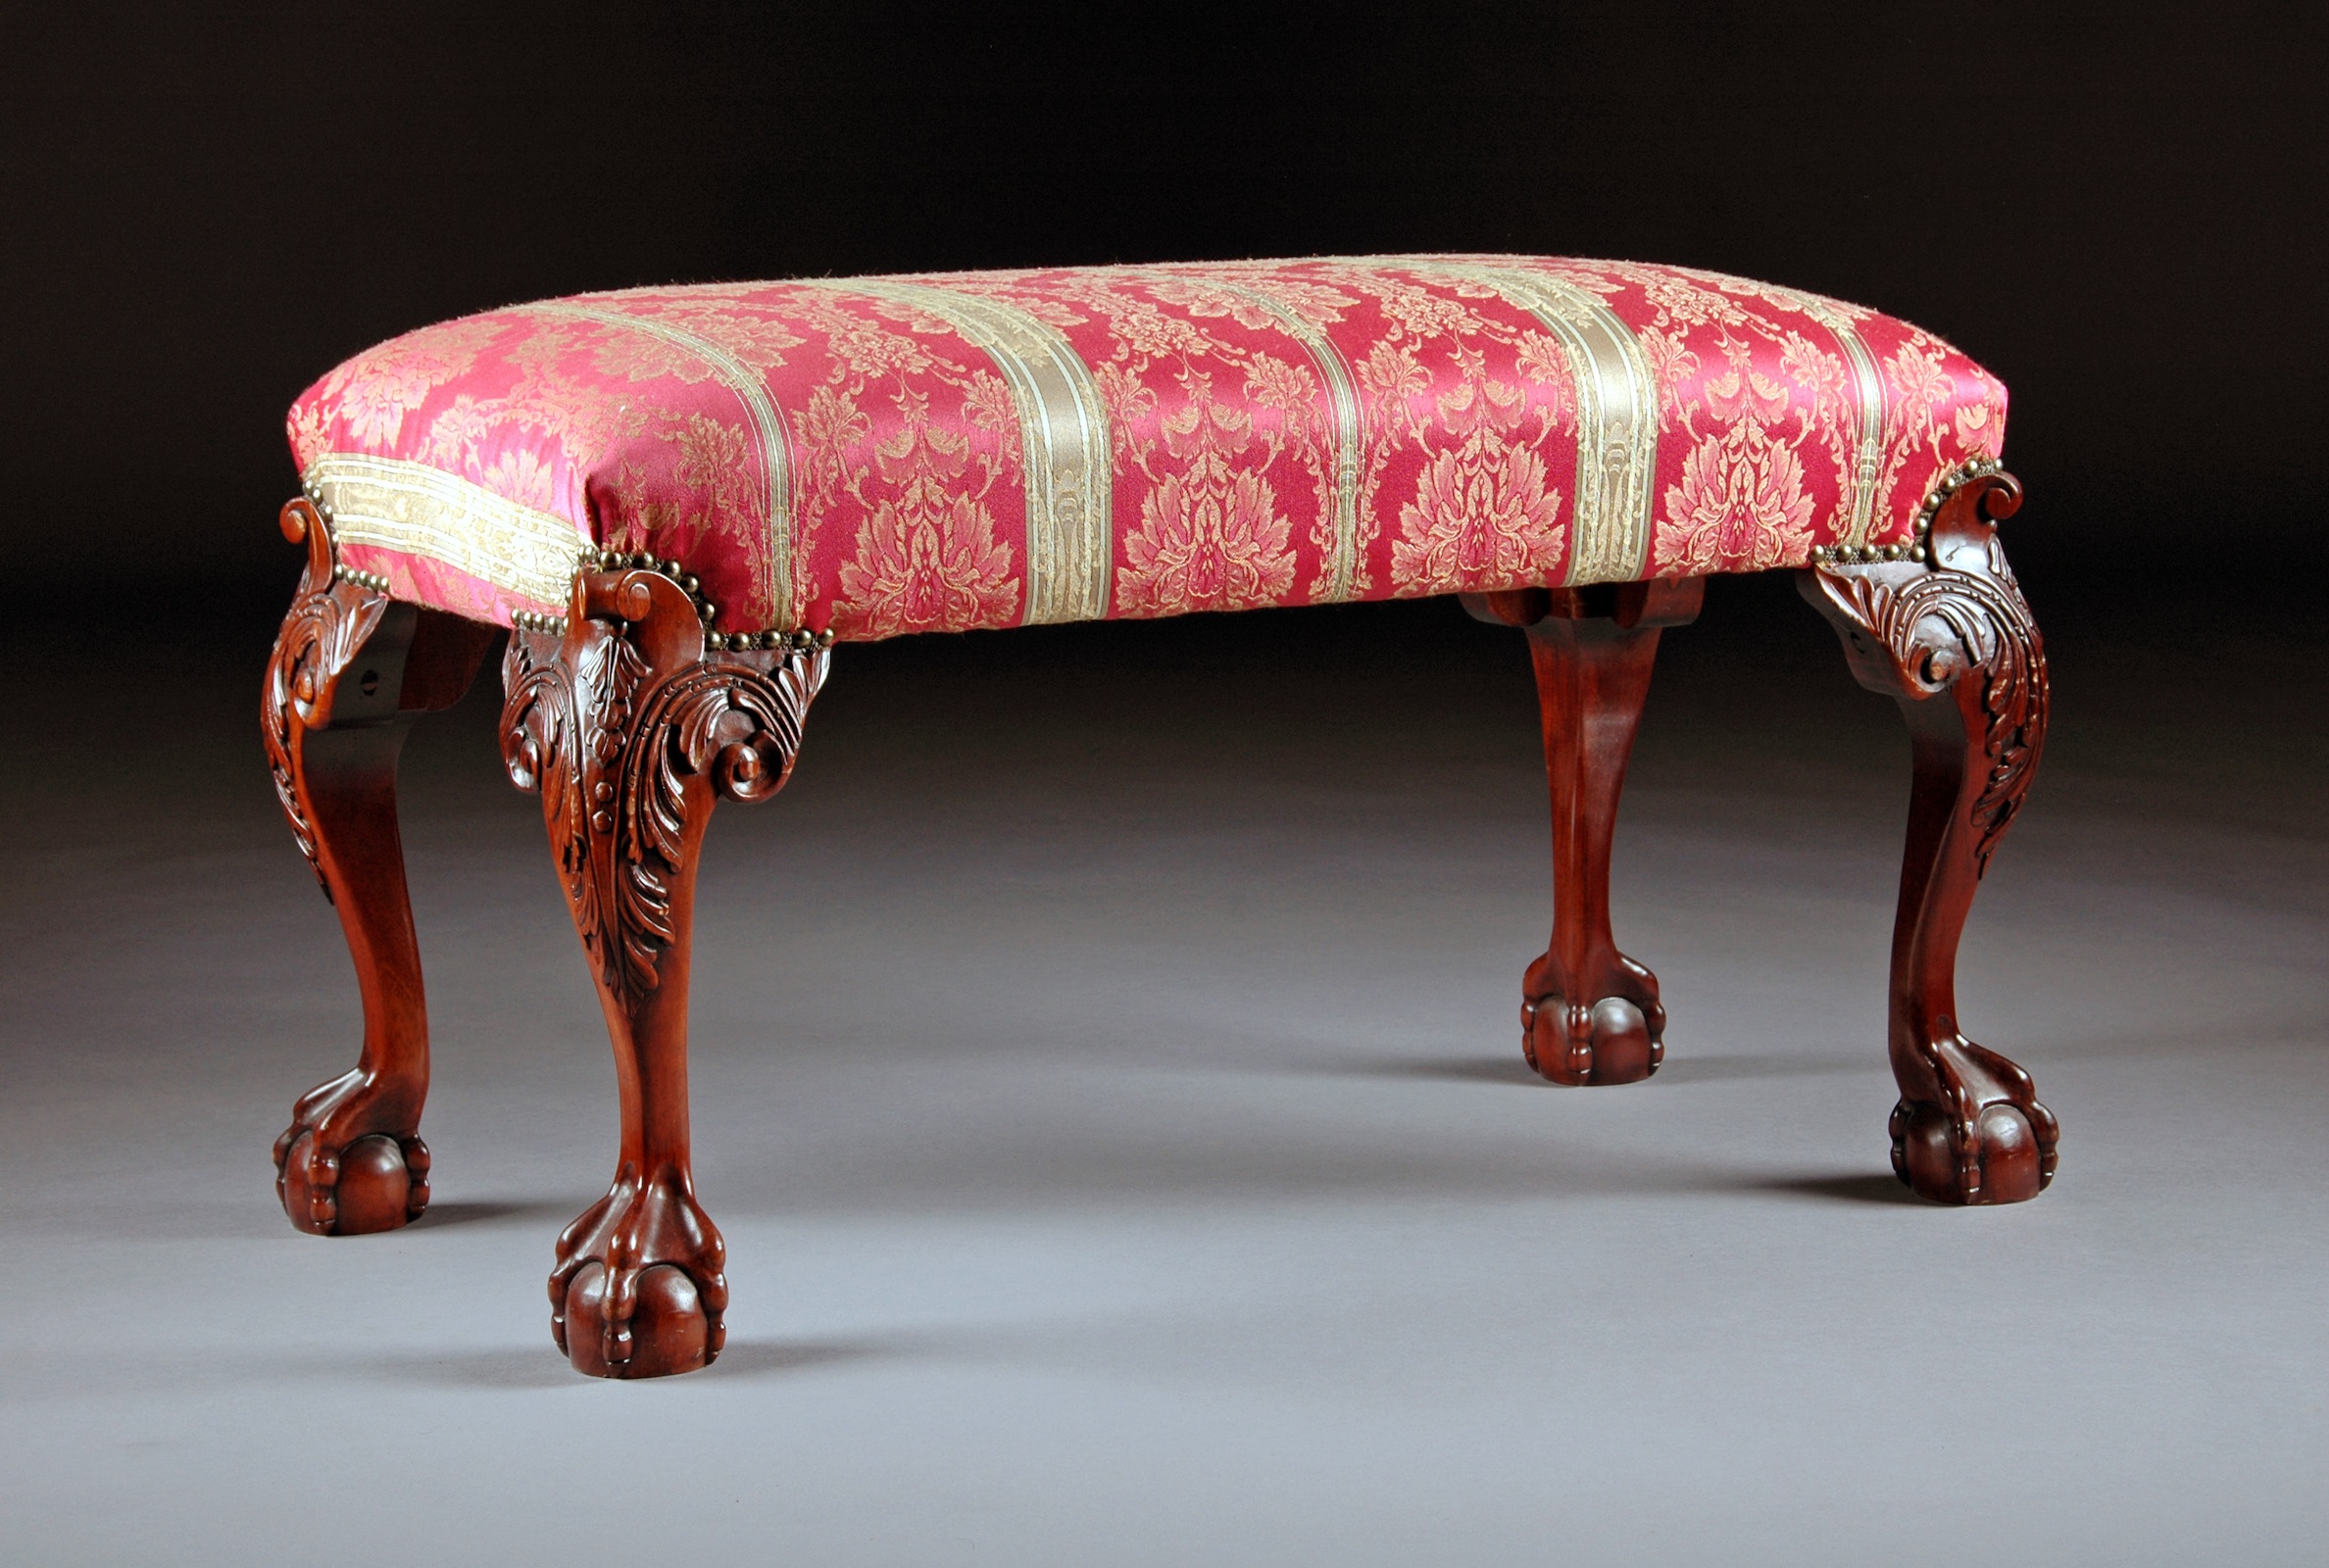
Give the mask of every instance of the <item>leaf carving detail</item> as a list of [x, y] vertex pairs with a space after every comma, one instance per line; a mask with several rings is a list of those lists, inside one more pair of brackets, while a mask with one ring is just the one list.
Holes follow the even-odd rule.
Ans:
[[1987, 773], [1968, 813], [1978, 832], [1974, 853], [1975, 875], [1984, 874], [1997, 843], [2017, 812], [2034, 777], [2038, 741], [2046, 728], [2046, 684], [2039, 676], [2043, 659], [2030, 611], [2009, 574], [1995, 576], [1941, 567], [1898, 587], [1877, 578], [1854, 573], [1820, 573], [1820, 583], [1833, 602], [1887, 649], [1902, 678], [1924, 695], [1939, 694], [1961, 680], [1978, 679]]
[[317, 565], [310, 562], [272, 653], [262, 693], [262, 731], [272, 781], [300, 850], [314, 869], [328, 901], [332, 893], [318, 861], [318, 837], [302, 804], [298, 757], [304, 732], [329, 725], [332, 685], [377, 627], [389, 602], [388, 597], [332, 577], [326, 567], [319, 583]]
[[564, 642], [547, 633], [514, 632], [505, 664], [504, 756], [514, 783], [542, 793], [565, 892], [601, 983], [611, 997], [631, 1004], [660, 987], [662, 960], [676, 940], [673, 893], [715, 793], [741, 801], [761, 800], [780, 787], [798, 751], [806, 710], [820, 684], [827, 658], [822, 652], [786, 654], [768, 669], [752, 661], [698, 660], [659, 670], [621, 618], [579, 618]]

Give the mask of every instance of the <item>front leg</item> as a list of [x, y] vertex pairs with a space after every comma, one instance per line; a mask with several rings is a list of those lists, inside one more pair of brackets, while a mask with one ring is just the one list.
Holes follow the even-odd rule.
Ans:
[[1610, 860], [1619, 794], [1653, 669], [1661, 628], [1694, 620], [1704, 597], [1703, 578], [1556, 590], [1524, 590], [1464, 598], [1467, 611], [1482, 620], [1522, 627], [1528, 635], [1539, 696], [1553, 820], [1555, 917], [1549, 949], [1526, 969], [1521, 1014], [1523, 1056], [1547, 1080], [1567, 1085], [1616, 1084], [1644, 1080], [1661, 1065], [1665, 1016], [1653, 971], [1617, 950], [1609, 917]]
[[504, 756], [515, 783], [540, 793], [561, 881], [600, 996], [616, 1058], [621, 1118], [618, 1168], [609, 1192], [561, 1235], [549, 1287], [554, 1338], [577, 1370], [597, 1376], [643, 1377], [696, 1370], [719, 1353], [727, 1297], [723, 1240], [693, 1195], [689, 1137], [686, 1037], [693, 901], [701, 842], [717, 797], [760, 801], [782, 787], [798, 750], [804, 716], [827, 669], [826, 638], [707, 638], [699, 606], [667, 569], [624, 569], [594, 554], [578, 577], [567, 620], [552, 628], [514, 631], [505, 663]]
[[2021, 487], [1993, 465], [1980, 465], [1930, 496], [1917, 543], [1886, 560], [1821, 560], [1800, 579], [1803, 593], [1838, 628], [1855, 674], [1864, 685], [1897, 698], [1913, 739], [1913, 787], [1891, 961], [1889, 1052], [1902, 1097], [1890, 1119], [1895, 1173], [1921, 1197], [1952, 1203], [2004, 1203], [2033, 1198], [2055, 1175], [2058, 1127], [2020, 1066], [1969, 1040], [1959, 1028], [1953, 976], [1958, 941], [1979, 879], [2004, 832], [2018, 813], [2040, 760], [2050, 694], [2042, 640], [1996, 536], [1996, 522], [2018, 510]]
[[323, 518], [312, 502], [299, 498], [282, 509], [285, 536], [309, 546], [309, 564], [269, 663], [262, 695], [262, 732], [279, 801], [341, 921], [357, 973], [366, 1025], [357, 1066], [302, 1096], [274, 1149], [278, 1198], [295, 1227], [316, 1234], [356, 1234], [395, 1228], [421, 1214], [428, 1200], [429, 1153], [417, 1133], [428, 1083], [427, 1026], [419, 956], [406, 887], [395, 798], [396, 764], [413, 716], [457, 701], [481, 662], [495, 630], [389, 600], [376, 580], [337, 567]]

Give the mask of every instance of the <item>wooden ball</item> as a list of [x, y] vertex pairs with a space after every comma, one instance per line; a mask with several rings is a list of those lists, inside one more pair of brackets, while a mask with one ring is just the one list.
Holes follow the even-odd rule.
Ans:
[[338, 1217], [332, 1233], [340, 1235], [370, 1234], [398, 1228], [407, 1223], [411, 1182], [404, 1154], [397, 1139], [384, 1135], [373, 1135], [353, 1141], [341, 1153], [339, 1177], [334, 1190]]
[[605, 1302], [607, 1271], [601, 1262], [585, 1263], [569, 1282], [565, 1313], [569, 1360], [578, 1372], [599, 1377], [641, 1378], [670, 1375], [699, 1369], [708, 1363], [708, 1323], [696, 1287], [684, 1271], [668, 1263], [648, 1266], [640, 1275], [636, 1305], [630, 1324], [631, 1349], [627, 1361], [610, 1363], [604, 1356]]

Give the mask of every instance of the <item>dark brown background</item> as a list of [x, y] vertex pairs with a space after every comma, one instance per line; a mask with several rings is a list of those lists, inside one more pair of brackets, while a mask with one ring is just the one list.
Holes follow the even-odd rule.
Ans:
[[0, 73], [6, 540], [12, 560], [92, 607], [198, 587], [237, 604], [278, 600], [297, 569], [271, 517], [293, 482], [279, 413], [306, 381], [364, 345], [430, 319], [537, 295], [673, 279], [1343, 251], [1488, 248], [1668, 260], [1766, 276], [1878, 306], [1945, 333], [2003, 375], [2013, 395], [2008, 460], [2034, 492], [2014, 544], [2041, 611], [2120, 610], [2195, 560], [2211, 586], [2266, 575], [2276, 591], [2319, 574], [2324, 155], [2321, 58], [2295, 6], [1411, 6], [1404, 17], [1324, 25], [1247, 8], [1139, 7], [1064, 23], [1032, 10], [835, 5], [124, 7], [16, 21]]

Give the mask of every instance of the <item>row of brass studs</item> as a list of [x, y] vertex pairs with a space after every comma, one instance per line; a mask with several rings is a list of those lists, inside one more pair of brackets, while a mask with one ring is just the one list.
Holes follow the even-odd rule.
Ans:
[[1927, 535], [1938, 512], [1956, 491], [1973, 480], [2003, 471], [2003, 463], [1995, 458], [1976, 461], [1956, 470], [1942, 481], [1925, 497], [1916, 519], [1916, 530], [1920, 536]]
[[1821, 565], [1843, 565], [1867, 564], [1906, 560], [1923, 563], [1929, 552], [1925, 542], [1920, 539], [1914, 544], [1893, 544], [1881, 547], [1871, 546], [1847, 546], [1815, 547], [1810, 554], [1810, 563]]
[[386, 594], [389, 590], [389, 579], [383, 575], [365, 571], [342, 564], [334, 564], [334, 578], [343, 580], [375, 593]]
[[1938, 483], [1923, 500], [1915, 519], [1913, 543], [1883, 546], [1843, 546], [1815, 547], [1811, 553], [1811, 564], [1823, 565], [1868, 564], [1906, 560], [1922, 564], [1930, 556], [1929, 537], [1934, 517], [1954, 493], [1972, 480], [2002, 471], [2003, 464], [1995, 459], [1978, 461], [1956, 470]]
[[702, 596], [700, 580], [674, 559], [660, 560], [648, 553], [626, 553], [588, 548], [581, 551], [580, 562], [583, 568], [602, 570], [641, 569], [655, 571], [672, 580], [691, 598], [705, 626], [706, 646], [710, 650], [734, 652], [794, 650], [803, 652], [833, 646], [834, 634], [829, 630], [820, 634], [807, 630], [723, 633], [710, 628], [718, 607]]
[[787, 650], [805, 652], [810, 650], [830, 648], [835, 640], [833, 632], [815, 633], [804, 628], [788, 634], [777, 630], [770, 630], [759, 633], [707, 633], [707, 648], [735, 652]]

